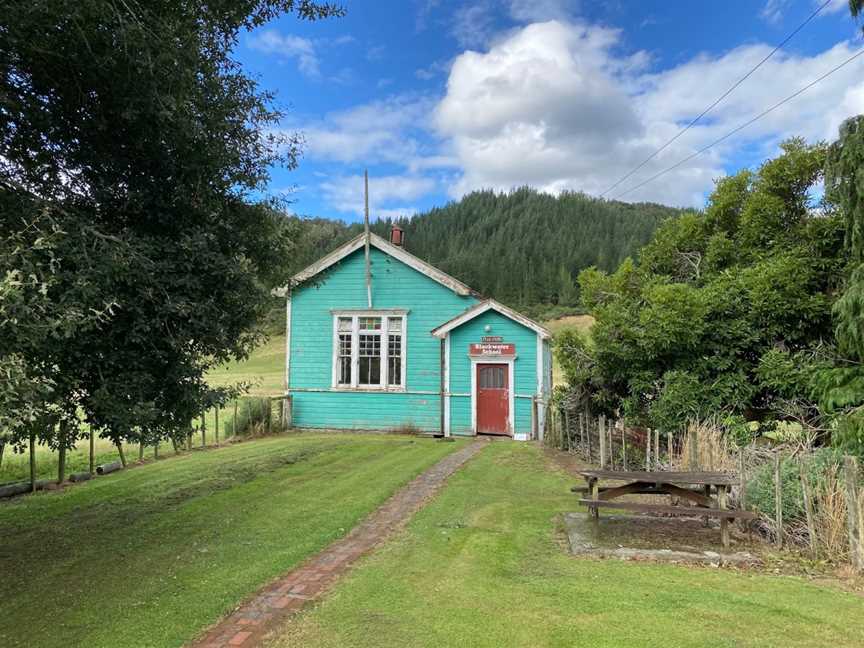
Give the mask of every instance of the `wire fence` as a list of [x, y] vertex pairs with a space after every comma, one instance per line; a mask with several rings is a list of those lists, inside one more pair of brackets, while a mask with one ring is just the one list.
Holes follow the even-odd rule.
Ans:
[[0, 498], [45, 489], [66, 481], [82, 481], [124, 468], [130, 462], [156, 460], [172, 454], [220, 445], [241, 438], [274, 434], [288, 430], [291, 425], [291, 396], [239, 397], [226, 403], [202, 411], [186, 428], [155, 443], [133, 436], [116, 445], [84, 426], [80, 437], [73, 448], [57, 451], [38, 445], [35, 433], [23, 448], [9, 448], [8, 438], [0, 434]]

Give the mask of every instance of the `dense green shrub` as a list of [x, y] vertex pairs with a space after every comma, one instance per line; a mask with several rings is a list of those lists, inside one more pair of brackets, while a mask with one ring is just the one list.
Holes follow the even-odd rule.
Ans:
[[689, 421], [734, 415], [754, 422], [769, 419], [806, 421], [814, 429], [824, 428], [811, 380], [817, 369], [833, 359], [831, 307], [847, 257], [843, 249], [843, 220], [830, 200], [816, 202], [827, 146], [793, 139], [782, 144], [782, 154], [764, 163], [757, 172], [745, 171], [718, 181], [705, 209], [664, 221], [634, 260], [627, 259], [611, 274], [593, 267], [579, 273], [581, 300], [595, 318], [591, 347], [569, 347], [578, 357], [568, 363], [559, 349], [558, 359], [562, 366], [578, 365], [580, 372], [565, 372], [572, 391], [589, 395], [594, 410], [612, 416], [622, 412], [631, 423], [675, 433], [683, 433]]
[[[780, 467], [783, 516], [785, 522], [805, 518], [804, 504], [800, 476], [799, 459], [788, 456], [782, 458]], [[747, 482], [746, 506], [749, 510], [753, 508], [772, 519], [775, 515], [775, 497], [774, 466], [773, 462], [768, 462], [758, 468]], [[804, 459], [809, 483], [814, 491], [821, 488], [830, 470], [842, 462], [842, 454], [833, 448], [822, 448], [808, 458]]]

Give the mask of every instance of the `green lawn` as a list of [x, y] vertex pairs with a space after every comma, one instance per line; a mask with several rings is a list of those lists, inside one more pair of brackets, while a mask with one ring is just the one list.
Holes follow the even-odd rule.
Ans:
[[369, 647], [508, 646], [660, 647], [777, 646], [862, 646], [864, 634], [864, 600], [852, 594], [817, 586], [802, 579], [719, 569], [585, 559], [566, 555], [556, 526], [558, 513], [574, 510], [574, 496], [567, 491], [574, 480], [547, 466], [539, 448], [528, 444], [494, 443], [457, 473], [438, 497], [417, 515], [403, 534], [366, 560], [321, 603], [290, 621], [272, 641], [269, 648], [339, 646]]
[[264, 439], [170, 458], [55, 492], [41, 493], [0, 503], [0, 646], [57, 647], [179, 646], [228, 611], [251, 592], [341, 536], [403, 484], [463, 443], [444, 443], [401, 436], [303, 435]]

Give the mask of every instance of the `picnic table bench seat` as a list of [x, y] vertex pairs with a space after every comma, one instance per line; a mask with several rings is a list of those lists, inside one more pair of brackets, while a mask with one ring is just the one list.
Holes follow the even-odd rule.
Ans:
[[684, 516], [704, 517], [706, 516], [720, 518], [755, 519], [757, 514], [744, 510], [701, 507], [689, 507], [648, 504], [632, 502], [613, 501], [586, 499], [578, 500], [583, 504], [589, 507], [602, 507], [627, 510], [638, 512], [650, 512]]

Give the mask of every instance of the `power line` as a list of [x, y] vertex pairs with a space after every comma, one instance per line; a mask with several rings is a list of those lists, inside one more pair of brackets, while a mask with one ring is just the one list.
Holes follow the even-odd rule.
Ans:
[[617, 200], [675, 169], [727, 139], [806, 91], [864, 54], [864, 49], [862, 49], [812, 82], [793, 93], [731, 131], [671, 166], [659, 172], [638, 184], [617, 195], [613, 200]]
[[814, 12], [756, 65], [737, 81], [717, 99], [675, 135], [611, 186], [601, 193], [599, 197], [603, 197], [622, 183], [642, 168], [686, 132], [730, 94], [747, 79], [788, 42], [829, 4], [832, 0], [827, 0], [821, 5]]

